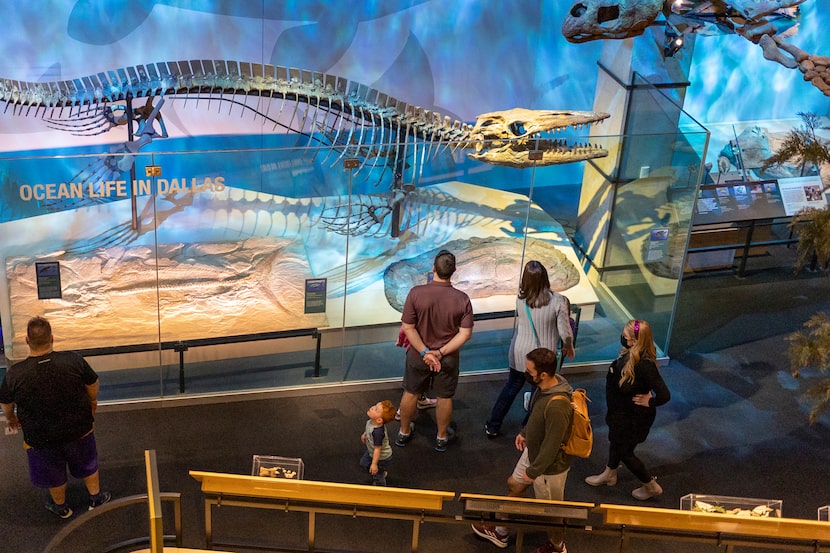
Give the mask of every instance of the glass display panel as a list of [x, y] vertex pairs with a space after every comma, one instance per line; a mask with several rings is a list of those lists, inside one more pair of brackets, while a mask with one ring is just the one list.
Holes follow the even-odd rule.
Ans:
[[614, 339], [628, 319], [645, 319], [651, 324], [659, 354], [664, 355], [667, 350], [676, 298], [683, 272], [691, 219], [707, 146], [708, 132], [679, 108], [676, 103], [638, 76], [632, 95], [627, 127], [633, 132], [623, 138], [629, 146], [609, 184], [613, 187], [609, 231], [604, 257], [595, 261], [597, 288], [600, 295], [607, 293], [609, 299], [600, 301], [613, 322], [607, 332], [596, 338], [596, 347], [589, 348], [599, 357], [614, 358], [619, 348]]
[[[7, 357], [14, 361], [27, 355], [22, 332], [30, 315], [45, 314], [53, 320], [58, 348], [81, 350], [102, 376], [101, 400], [164, 397], [401, 378], [404, 353], [395, 345], [403, 300], [409, 287], [426, 279], [434, 253], [447, 246], [460, 257], [456, 285], [471, 295], [478, 320], [472, 340], [463, 348], [462, 372], [504, 371], [520, 273], [527, 259], [543, 259], [558, 289], [582, 310], [575, 366], [614, 358], [620, 325], [631, 315], [653, 319], [661, 347], [667, 342], [684, 226], [691, 215], [705, 134], [659, 94], [649, 91], [638, 100], [625, 136], [604, 136], [584, 129], [575, 133], [578, 142], [602, 146], [610, 155], [602, 160], [520, 168], [492, 165], [469, 157], [470, 147], [424, 131], [414, 142], [382, 125], [394, 110], [407, 114], [412, 128], [448, 123], [450, 137], [480, 113], [517, 106], [570, 111], [591, 108], [599, 45], [581, 45], [578, 57], [550, 29], [561, 23], [564, 5], [527, 3], [510, 12], [511, 28], [529, 40], [516, 42], [505, 29], [504, 11], [475, 1], [462, 8], [434, 4], [332, 7], [318, 25], [298, 25], [294, 8], [255, 3], [200, 11], [169, 6], [128, 17], [119, 9], [103, 18], [95, 10], [56, 3], [50, 13], [51, 27], [38, 30], [24, 23], [42, 14], [43, 6], [21, 7], [9, 21], [8, 44], [34, 44], [31, 56], [7, 55], [0, 75], [15, 97], [4, 112], [3, 172], [0, 181], [0, 311]], [[597, 200], [582, 192], [584, 176], [612, 181], [618, 200], [601, 214], [614, 220], [602, 256], [595, 259], [574, 249], [580, 202]], [[60, 297], [38, 298], [37, 263], [59, 264]], [[471, 65], [452, 39], [461, 28], [473, 51], [489, 51], [487, 63]], [[45, 108], [37, 103], [60, 95], [76, 98], [72, 107]], [[669, 283], [641, 296], [660, 277]], [[365, 102], [342, 109], [345, 96]], [[160, 40], [173, 30], [183, 41]]]
[[[553, 285], [581, 309], [576, 365], [607, 360], [617, 354], [610, 345], [630, 309], [649, 315], [666, 340], [659, 316], [670, 317], [677, 275], [660, 275], [674, 284], [654, 296], [648, 311], [630, 303], [632, 289], [645, 290], [642, 283], [593, 282], [572, 244], [581, 185], [571, 165], [516, 169], [487, 166], [471, 172], [468, 158], [454, 155], [425, 164], [418, 186], [409, 185], [400, 193], [384, 191], [354, 167], [324, 164], [326, 149], [307, 147], [136, 154], [133, 173], [109, 181], [60, 188], [80, 168], [101, 161], [85, 156], [10, 160], [16, 199], [0, 229], [13, 238], [3, 244], [12, 348], [5, 349], [11, 359], [25, 357], [24, 325], [32, 314], [44, 314], [54, 322], [57, 348], [81, 350], [101, 374], [103, 401], [401, 378], [404, 352], [395, 345], [403, 302], [410, 287], [427, 280], [434, 254], [444, 247], [455, 252], [459, 265], [453, 282], [471, 296], [477, 319], [474, 335], [462, 352], [462, 373], [505, 370], [520, 273], [526, 260], [539, 259], [548, 267]], [[611, 257], [627, 274], [656, 275], [671, 268], [671, 257], [683, 254], [674, 228], [688, 222], [688, 213], [676, 206], [694, 196], [694, 185], [652, 175], [643, 181], [621, 187], [615, 207], [616, 232], [609, 239]], [[36, 263], [57, 262], [61, 269], [62, 299], [37, 299]], [[305, 195], [283, 185], [294, 171], [304, 180]], [[622, 143], [622, 137], [591, 137], [609, 150]], [[674, 133], [671, 141], [692, 147], [687, 135]], [[309, 293], [325, 308], [307, 309]], [[673, 198], [669, 203], [643, 202], [646, 197]], [[665, 135], [635, 138], [665, 144]], [[308, 282], [324, 283], [323, 294]], [[586, 172], [595, 170], [590, 163], [580, 163]], [[30, 184], [58, 183], [41, 189]], [[276, 178], [268, 170], [288, 172]]]

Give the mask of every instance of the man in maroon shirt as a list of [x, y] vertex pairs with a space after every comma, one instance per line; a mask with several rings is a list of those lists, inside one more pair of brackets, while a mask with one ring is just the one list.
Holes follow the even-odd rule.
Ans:
[[403, 385], [404, 391], [400, 404], [401, 418], [401, 429], [409, 432], [399, 432], [395, 444], [403, 448], [412, 437], [417, 398], [431, 387], [437, 399], [436, 413], [437, 431], [435, 450], [441, 452], [446, 451], [447, 443], [452, 439], [454, 432], [450, 425], [452, 414], [452, 403], [459, 377], [459, 348], [472, 337], [473, 313], [469, 297], [463, 292], [454, 288], [451, 283], [451, 278], [456, 269], [455, 255], [446, 250], [441, 250], [435, 257], [433, 269], [434, 277], [429, 283], [414, 287], [409, 293], [405, 301], [402, 318], [402, 328], [411, 345], [407, 352]]

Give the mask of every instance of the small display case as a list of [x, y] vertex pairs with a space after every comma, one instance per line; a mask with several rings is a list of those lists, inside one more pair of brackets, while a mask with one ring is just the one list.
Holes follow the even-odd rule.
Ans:
[[301, 458], [290, 458], [277, 456], [259, 455], [254, 454], [253, 458], [252, 475], [275, 478], [292, 479], [299, 480], [303, 479], [304, 471], [304, 464]]
[[826, 505], [818, 508], [817, 512], [818, 520], [821, 521], [830, 521], [830, 505]]
[[782, 517], [782, 501], [778, 500], [699, 494], [689, 494], [682, 497], [680, 503], [680, 509], [699, 512], [704, 512], [742, 516], [771, 517]]

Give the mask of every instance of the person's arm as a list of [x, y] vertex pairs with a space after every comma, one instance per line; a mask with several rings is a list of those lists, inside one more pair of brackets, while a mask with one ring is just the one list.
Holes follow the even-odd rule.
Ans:
[[426, 347], [426, 345], [415, 327], [415, 324], [406, 323], [402, 323], [402, 329], [412, 348], [420, 354]]
[[516, 436], [515, 442], [514, 444], [517, 450], [522, 451], [525, 449], [527, 440], [524, 434], [521, 433]]
[[0, 404], [3, 414], [10, 428], [19, 428], [20, 424], [15, 411], [15, 403], [4, 403]]
[[378, 463], [380, 458], [381, 450], [381, 446], [376, 445], [373, 451], [373, 455], [371, 465], [369, 470], [371, 475], [376, 475], [379, 470]]
[[563, 355], [572, 360], [575, 355], [573, 332], [570, 323], [571, 312], [570, 307], [570, 302], [567, 297], [560, 295], [562, 300], [560, 308], [557, 313], [557, 329], [562, 340], [562, 349]]
[[98, 404], [97, 399], [99, 388], [99, 380], [96, 380], [93, 384], [85, 385], [87, 395], [90, 401], [93, 416], [96, 413]]
[[445, 356], [449, 355], [458, 350], [471, 338], [472, 332], [472, 328], [460, 328], [459, 330], [448, 343], [440, 347], [436, 350], [432, 350], [425, 354], [425, 361], [433, 371], [440, 371], [441, 367], [441, 361]]
[[654, 394], [649, 403], [650, 406], [657, 407], [666, 404], [671, 398], [670, 392], [662, 377], [656, 364], [653, 364], [653, 373], [651, 379], [651, 388]]
[[474, 324], [474, 315], [471, 302], [467, 296], [460, 320], [458, 332], [452, 337], [450, 341], [440, 347], [438, 352], [439, 358], [457, 352], [471, 337]]
[[430, 370], [437, 372], [441, 370], [440, 357], [436, 350], [429, 350], [421, 337], [414, 324], [408, 323], [402, 323], [402, 329], [411, 347], [420, 354], [425, 363], [429, 366]]
[[472, 328], [460, 328], [456, 334], [448, 343], [441, 347], [438, 351], [441, 356], [447, 356], [459, 350], [472, 336]]
[[641, 360], [635, 369], [639, 378], [640, 378], [649, 385], [649, 393], [643, 394], [637, 394], [632, 398], [635, 404], [645, 407], [657, 407], [663, 405], [669, 401], [671, 397], [670, 391], [661, 376], [656, 363], [646, 360]]

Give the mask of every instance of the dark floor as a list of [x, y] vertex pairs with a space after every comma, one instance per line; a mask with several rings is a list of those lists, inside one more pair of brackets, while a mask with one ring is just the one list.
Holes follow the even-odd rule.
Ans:
[[[672, 336], [672, 360], [662, 371], [674, 397], [660, 410], [650, 438], [641, 448], [641, 456], [658, 476], [665, 493], [649, 505], [678, 509], [682, 495], [697, 493], [783, 500], [783, 516], [816, 520], [816, 508], [830, 503], [827, 467], [830, 460], [830, 418], [809, 426], [802, 392], [809, 381], [793, 379], [788, 372], [787, 339], [815, 311], [830, 309], [830, 279], [814, 273], [792, 274], [789, 267], [761, 262], [741, 280], [728, 271], [684, 279]], [[359, 439], [368, 406], [381, 399], [400, 400], [398, 385], [382, 384], [375, 389], [338, 388], [269, 399], [159, 408], [104, 408], [95, 423], [104, 485], [118, 497], [146, 493], [143, 450], [157, 451], [161, 490], [183, 493], [184, 546], [204, 547], [204, 516], [199, 485], [188, 476], [189, 469], [249, 474], [254, 453], [303, 458], [306, 479], [356, 483], [368, 482], [356, 464], [362, 450]], [[434, 414], [425, 411], [417, 421], [415, 440], [404, 449], [396, 448], [388, 484], [394, 486], [494, 494], [505, 494], [505, 480], [517, 457], [511, 441], [523, 415], [517, 401], [505, 425], [506, 435], [493, 440], [486, 439], [481, 427], [503, 382], [498, 378], [469, 377], [460, 383], [454, 416], [459, 435], [445, 454], [433, 452]], [[42, 508], [38, 492], [29, 486], [21, 440], [5, 436], [0, 451], [0, 553], [38, 553], [65, 523]], [[567, 500], [638, 505], [629, 492], [639, 484], [623, 468], [616, 488], [591, 488], [582, 479], [604, 467], [606, 438], [602, 373], [568, 375], [570, 382], [589, 391], [597, 446], [591, 458], [574, 462], [566, 489]], [[380, 536], [372, 536], [358, 519], [328, 517], [318, 523], [317, 550], [358, 551], [408, 551], [408, 523], [376, 522]], [[306, 530], [300, 515], [277, 512], [236, 512], [230, 509], [217, 515], [217, 534], [249, 540], [266, 539], [283, 546], [302, 546]], [[476, 538], [463, 526], [425, 524], [419, 551], [496, 551], [494, 545]], [[569, 552], [619, 551], [619, 538], [573, 531], [568, 536]], [[129, 518], [84, 536], [84, 542], [112, 543], [113, 528], [140, 528], [147, 514], [142, 509]], [[637, 541], [634, 551], [720, 551], [713, 545]], [[81, 486], [74, 482], [69, 490], [72, 507], [82, 507], [86, 497]], [[531, 533], [525, 544], [536, 545], [544, 536]], [[102, 546], [88, 545], [71, 551], [103, 551]]]

